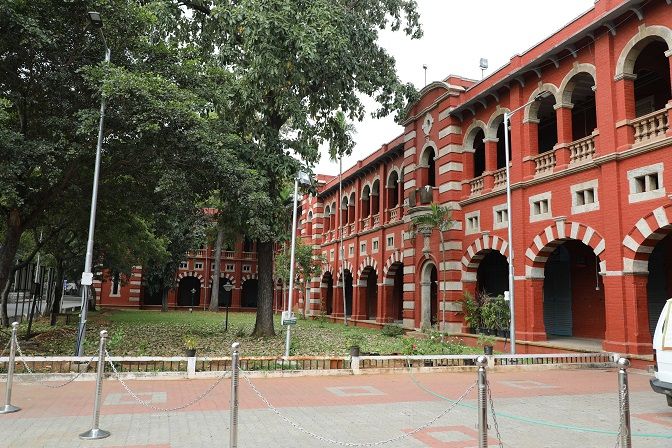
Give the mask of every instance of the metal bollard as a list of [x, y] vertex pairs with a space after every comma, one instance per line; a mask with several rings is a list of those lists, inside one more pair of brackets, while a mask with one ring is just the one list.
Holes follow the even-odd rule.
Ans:
[[100, 338], [98, 362], [97, 366], [96, 393], [94, 399], [93, 422], [92, 429], [79, 435], [80, 439], [89, 440], [102, 439], [110, 436], [110, 432], [103, 430], [99, 428], [100, 406], [102, 391], [103, 378], [105, 367], [105, 350], [108, 334], [106, 330], [102, 330], [100, 333]]
[[20, 410], [20, 408], [12, 405], [11, 402], [12, 389], [15, 366], [15, 360], [18, 328], [19, 324], [18, 322], [12, 322], [12, 328], [8, 366], [8, 370], [6, 386], [6, 392], [5, 405], [0, 410], [0, 414], [4, 414], [16, 412]]
[[239, 367], [239, 349], [240, 345], [237, 341], [232, 344], [232, 364], [231, 387], [230, 416], [230, 441], [229, 448], [237, 448], [238, 422], [238, 403]]
[[621, 448], [632, 448], [631, 432], [630, 411], [628, 383], [628, 375], [627, 370], [630, 365], [630, 361], [628, 359], [620, 357], [617, 363], [619, 367], [618, 377], [619, 391], [619, 408], [620, 422], [619, 439]]
[[478, 429], [479, 433], [478, 438], [478, 448], [487, 448], [488, 432], [487, 403], [487, 383], [486, 368], [488, 361], [486, 356], [481, 355], [477, 358], [476, 363], [478, 367]]

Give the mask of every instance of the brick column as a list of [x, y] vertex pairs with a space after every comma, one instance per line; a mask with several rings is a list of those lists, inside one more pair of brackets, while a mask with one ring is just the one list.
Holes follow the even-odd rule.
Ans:
[[391, 286], [384, 285], [382, 282], [377, 284], [377, 295], [378, 299], [377, 306], [377, 313], [376, 322], [381, 323], [387, 323], [393, 320], [390, 316], [390, 308], [389, 303], [392, 291], [391, 290]]
[[523, 175], [524, 179], [529, 179], [535, 176], [536, 165], [532, 158], [538, 154], [538, 130], [539, 120], [535, 119], [527, 119], [523, 124], [523, 129], [524, 143], [521, 147], [523, 154]]
[[498, 139], [488, 139], [484, 139], [485, 147], [485, 167], [484, 190], [492, 190], [494, 183], [494, 179], [491, 173], [497, 170], [497, 149]]
[[[626, 310], [626, 321], [621, 328], [627, 328], [626, 338], [628, 347], [627, 352], [634, 354], [652, 354], [652, 340], [649, 328], [648, 297], [647, 288], [648, 276], [644, 274], [626, 274], [619, 278], [622, 278]], [[608, 326], [613, 316], [608, 312], [606, 318]]]
[[566, 168], [569, 164], [570, 155], [569, 144], [573, 141], [572, 124], [572, 112], [573, 104], [557, 104], [553, 106], [556, 111], [557, 135], [558, 142], [556, 145], [556, 169]]
[[231, 307], [234, 308], [240, 308], [241, 306], [242, 284], [240, 287], [236, 287], [232, 290], [231, 301]]
[[[344, 312], [343, 305], [343, 291], [342, 280], [335, 284], [332, 292], [332, 296], [334, 301], [332, 307], [332, 316], [337, 317], [343, 317]], [[335, 278], [339, 275], [336, 273]]]
[[362, 320], [367, 318], [366, 311], [366, 298], [367, 288], [363, 286], [360, 287], [359, 285], [355, 283], [355, 279], [353, 274], [353, 297], [352, 314], [351, 318], [355, 320]]
[[527, 278], [522, 286], [519, 282], [514, 282], [516, 289], [515, 303], [516, 323], [516, 337], [522, 340], [533, 341], [546, 341], [546, 334], [544, 322], [543, 297], [544, 278]]
[[634, 142], [634, 132], [632, 127], [628, 125], [627, 120], [635, 118], [635, 108], [634, 83], [635, 75], [629, 74], [625, 74], [613, 84], [613, 89], [615, 94], [616, 104], [616, 117], [614, 117], [616, 122], [616, 142], [617, 150], [621, 150], [629, 148]]

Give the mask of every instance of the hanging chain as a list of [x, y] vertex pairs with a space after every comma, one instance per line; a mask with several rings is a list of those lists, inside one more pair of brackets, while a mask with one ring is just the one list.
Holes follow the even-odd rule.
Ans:
[[495, 429], [499, 447], [503, 448], [504, 444], [503, 444], [497, 421], [496, 414], [492, 397], [490, 382], [486, 380], [487, 391], [489, 404], [493, 421], [493, 424]]
[[25, 360], [20, 346], [18, 340], [16, 342], [16, 346], [19, 354], [19, 358], [28, 374], [34, 378], [36, 383], [48, 388], [55, 389], [61, 388], [73, 382], [83, 374], [87, 371], [89, 366], [97, 356], [93, 356], [88, 360], [83, 368], [80, 367], [80, 372], [79, 372], [65, 382], [57, 385], [53, 385], [39, 378], [39, 376], [30, 369]]
[[[153, 405], [148, 401], [142, 400], [127, 384], [121, 377], [114, 364], [111, 360], [107, 359], [114, 373], [115, 377], [122, 385], [129, 395], [135, 399], [139, 404], [146, 407], [159, 412], [171, 412], [181, 410], [191, 406], [197, 403], [210, 393], [216, 386], [220, 384], [222, 380], [230, 374], [230, 372], [225, 372], [204, 392], [186, 404], [171, 408], [161, 408]], [[106, 349], [106, 357], [109, 358], [109, 354]]]
[[329, 444], [351, 447], [369, 447], [378, 446], [398, 441], [409, 437], [429, 427], [456, 407], [476, 386], [475, 382], [469, 386], [465, 392], [453, 403], [450, 406], [426, 423], [408, 432], [392, 438], [375, 442], [362, 443], [348, 442], [344, 442], [321, 436], [301, 426], [293, 420], [283, 414], [266, 399], [254, 385], [246, 374], [246, 371], [241, 370], [242, 376], [261, 401], [274, 413], [283, 420], [297, 430], [313, 438]]

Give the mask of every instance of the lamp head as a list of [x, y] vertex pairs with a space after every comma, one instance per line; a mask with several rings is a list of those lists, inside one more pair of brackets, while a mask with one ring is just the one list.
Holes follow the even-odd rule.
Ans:
[[233, 290], [233, 284], [229, 283], [227, 283], [222, 286], [225, 291], [229, 292]]
[[297, 179], [299, 184], [303, 186], [310, 186], [311, 184], [310, 178], [309, 174], [303, 171], [299, 171], [297, 174]]
[[544, 91], [539, 93], [534, 97], [534, 101], [540, 101], [552, 95], [553, 94], [549, 91]]
[[101, 13], [92, 11], [87, 13], [89, 22], [92, 26], [97, 29], [101, 29], [103, 26], [103, 22], [100, 14]]

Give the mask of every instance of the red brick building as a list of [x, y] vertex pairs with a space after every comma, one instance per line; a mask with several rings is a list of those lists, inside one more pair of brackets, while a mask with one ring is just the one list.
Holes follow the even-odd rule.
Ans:
[[[672, 53], [672, 6], [666, 0], [638, 1], [598, 0], [590, 10], [480, 82], [452, 76], [425, 86], [418, 101], [407, 109], [404, 132], [343, 173], [343, 195], [339, 195], [337, 177], [325, 182], [317, 196], [303, 198], [301, 234], [326, 261], [320, 276], [312, 279], [308, 300], [311, 313], [325, 312], [336, 318], [349, 314], [353, 320], [402, 323], [410, 329], [436, 322], [445, 308], [448, 331], [461, 331], [463, 291], [499, 294], [508, 289], [508, 261], [513, 243], [517, 339], [537, 342], [556, 335], [600, 339], [604, 349], [630, 353], [651, 353], [651, 326], [672, 291], [672, 134], [669, 124], [672, 111], [669, 58]], [[443, 234], [446, 261], [442, 263], [438, 232], [433, 232], [429, 241], [408, 232], [410, 218], [426, 212], [431, 201], [452, 207], [455, 225]], [[513, 241], [508, 242], [503, 114], [531, 102], [540, 92], [549, 92], [545, 98], [527, 105], [512, 116], [510, 126]], [[339, 255], [339, 222], [342, 214], [344, 255]]]

